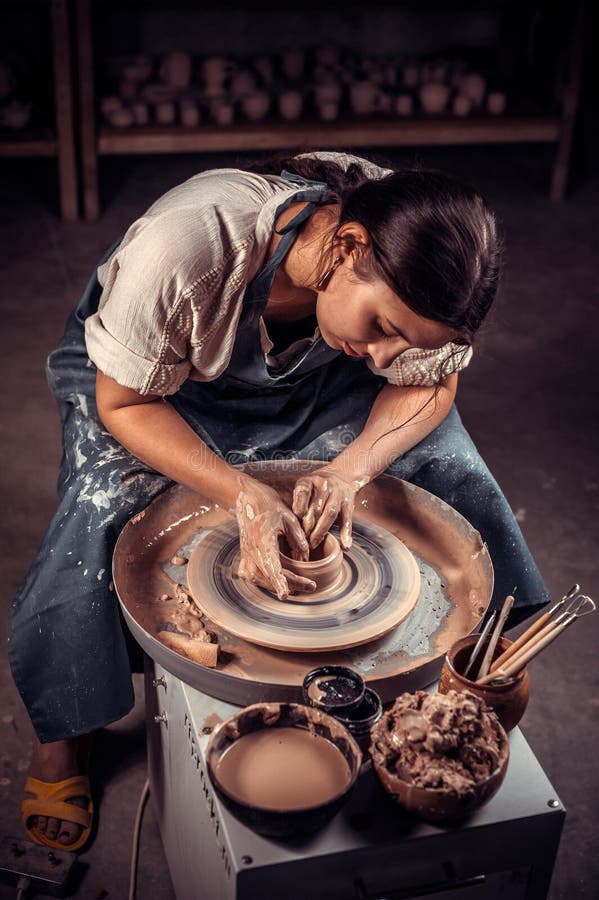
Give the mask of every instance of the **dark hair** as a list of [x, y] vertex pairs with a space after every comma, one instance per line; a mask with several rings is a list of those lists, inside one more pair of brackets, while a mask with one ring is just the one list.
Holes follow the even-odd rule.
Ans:
[[379, 277], [417, 314], [455, 328], [465, 344], [469, 343], [484, 319], [493, 301], [499, 280], [501, 249], [494, 215], [481, 195], [473, 188], [437, 170], [414, 167], [398, 169], [382, 178], [368, 178], [367, 171], [354, 162], [345, 170], [330, 158], [320, 159], [309, 156], [298, 156], [278, 161], [281, 166], [306, 178], [325, 182], [341, 206], [339, 225], [352, 221], [360, 223], [370, 235], [372, 252], [358, 256], [356, 270], [362, 278]]

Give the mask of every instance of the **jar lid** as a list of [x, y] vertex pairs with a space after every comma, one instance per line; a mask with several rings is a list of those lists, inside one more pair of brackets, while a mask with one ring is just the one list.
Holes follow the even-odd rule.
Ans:
[[347, 667], [334, 665], [319, 667], [309, 672], [305, 677], [303, 683], [303, 697], [305, 703], [336, 715], [338, 711], [350, 711], [362, 702], [365, 692], [365, 682], [358, 673]]

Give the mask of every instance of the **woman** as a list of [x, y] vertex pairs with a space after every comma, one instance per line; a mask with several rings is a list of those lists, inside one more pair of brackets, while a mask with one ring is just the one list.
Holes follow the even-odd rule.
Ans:
[[[94, 273], [58, 347], [49, 360], [49, 378], [64, 421], [64, 452], [59, 484], [61, 502], [42, 547], [16, 599], [11, 616], [9, 653], [14, 676], [37, 733], [22, 815], [33, 839], [52, 846], [80, 847], [90, 834], [91, 806], [88, 781], [81, 776], [81, 737], [125, 715], [133, 703], [128, 657], [110, 577], [113, 545], [124, 523], [174, 480], [202, 493], [237, 516], [241, 541], [240, 575], [276, 593], [280, 599], [313, 585], [281, 570], [277, 539], [284, 532], [296, 556], [305, 558], [338, 518], [343, 548], [350, 547], [353, 500], [358, 489], [383, 471], [411, 480], [452, 504], [480, 531], [489, 548], [496, 573], [495, 605], [515, 589], [519, 608], [512, 623], [546, 600], [545, 588], [506, 501], [463, 428], [453, 404], [459, 371], [469, 363], [472, 341], [494, 298], [500, 267], [494, 218], [479, 194], [436, 171], [387, 170], [346, 154], [322, 153], [294, 157], [279, 176], [224, 169], [203, 173], [168, 192], [131, 226]], [[275, 454], [329, 461], [296, 483], [291, 510], [273, 489], [234, 469], [233, 463]]]

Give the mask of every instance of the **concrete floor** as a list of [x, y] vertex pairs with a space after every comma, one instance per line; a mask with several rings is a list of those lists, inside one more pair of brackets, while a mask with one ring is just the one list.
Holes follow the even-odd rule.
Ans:
[[[596, 262], [599, 257], [599, 178], [588, 178], [561, 206], [552, 205], [547, 198], [550, 156], [540, 148], [455, 149], [420, 152], [421, 160], [468, 177], [488, 195], [503, 220], [507, 250], [506, 274], [492, 320], [481, 336], [476, 360], [461, 380], [459, 405], [464, 420], [515, 510], [555, 600], [577, 580], [589, 594], [597, 593], [599, 478], [595, 446], [599, 405], [597, 355], [599, 301]], [[55, 504], [55, 480], [60, 451], [58, 417], [45, 383], [44, 360], [59, 338], [64, 322], [100, 253], [158, 194], [199, 169], [235, 161], [224, 157], [114, 159], [103, 163], [105, 212], [96, 224], [63, 224], [52, 211], [54, 172], [50, 163], [23, 162], [6, 165], [0, 192], [0, 226], [3, 357], [0, 429], [2, 436], [2, 617], [34, 553]], [[549, 898], [556, 900], [599, 896], [599, 817], [597, 759], [599, 688], [596, 649], [599, 639], [598, 614], [573, 627], [531, 665], [532, 697], [521, 727], [568, 811]], [[81, 856], [83, 875], [76, 898], [124, 898], [127, 892], [130, 839], [138, 796], [146, 776], [142, 688], [137, 678], [138, 702], [132, 715], [98, 735], [92, 778], [102, 801], [96, 840]], [[10, 677], [4, 645], [0, 651], [0, 834], [20, 834], [18, 807], [31, 748], [31, 726]], [[165, 900], [174, 897], [150, 801], [142, 831], [138, 897]], [[14, 897], [14, 889], [0, 886], [0, 898]]]

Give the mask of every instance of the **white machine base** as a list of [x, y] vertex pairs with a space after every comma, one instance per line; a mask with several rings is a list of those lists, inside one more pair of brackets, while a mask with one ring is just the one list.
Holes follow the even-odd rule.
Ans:
[[150, 788], [177, 900], [384, 900], [542, 900], [546, 897], [566, 811], [518, 728], [510, 733], [510, 760], [506, 779], [496, 796], [462, 824], [445, 827], [424, 823], [403, 812], [385, 794], [372, 771], [363, 773], [348, 803], [325, 828], [302, 842], [278, 842], [259, 836], [232, 817], [215, 796], [204, 763], [210, 728], [239, 709], [195, 690], [146, 657], [146, 696]]

